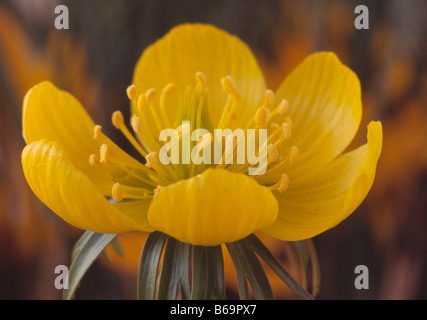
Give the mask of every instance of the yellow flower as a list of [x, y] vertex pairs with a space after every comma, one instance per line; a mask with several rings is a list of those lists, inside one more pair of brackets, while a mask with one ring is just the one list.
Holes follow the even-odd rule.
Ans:
[[[113, 113], [112, 122], [122, 132], [145, 159], [140, 161], [130, 156], [104, 135], [100, 126], [94, 124], [78, 101], [71, 95], [46, 82], [37, 85], [28, 92], [24, 100], [23, 133], [27, 145], [22, 154], [22, 164], [26, 178], [33, 191], [46, 205], [67, 222], [79, 228], [105, 233], [121, 233], [131, 231], [160, 231], [181, 241], [196, 245], [212, 246], [239, 240], [258, 230], [281, 240], [298, 240], [312, 237], [338, 224], [358, 207], [371, 188], [382, 144], [382, 126], [378, 121], [368, 125], [368, 143], [353, 151], [341, 155], [356, 134], [361, 120], [361, 89], [356, 75], [341, 63], [333, 53], [317, 53], [310, 56], [288, 76], [275, 93], [267, 89], [263, 76], [249, 48], [237, 38], [212, 26], [186, 23], [173, 29], [161, 39], [146, 49], [136, 66], [132, 85], [127, 90], [132, 110], [131, 125], [133, 133], [128, 129], [120, 112]], [[256, 151], [267, 155], [267, 172], [259, 175], [247, 175], [251, 164], [224, 164], [189, 163], [165, 164], [158, 157], [165, 142], [159, 141], [160, 132], [168, 127], [176, 129], [182, 142], [188, 132], [182, 121], [190, 121], [192, 130], [205, 127], [211, 134], [213, 129], [244, 129], [246, 137], [250, 135], [246, 129], [267, 130], [267, 146]], [[190, 143], [198, 151], [210, 146], [212, 136], [208, 134], [206, 139]], [[231, 145], [239, 156], [234, 139]]]

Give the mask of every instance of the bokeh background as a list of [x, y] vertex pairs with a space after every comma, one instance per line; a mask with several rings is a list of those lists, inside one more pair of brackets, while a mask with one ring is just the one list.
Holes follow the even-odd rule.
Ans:
[[[23, 177], [20, 156], [24, 143], [21, 132], [22, 101], [27, 89], [46, 78], [73, 94], [80, 100], [97, 123], [102, 125], [108, 135], [122, 145], [127, 145], [110, 124], [111, 113], [118, 108], [129, 116], [128, 103], [125, 91], [131, 80], [134, 65], [145, 47], [166, 33], [171, 27], [184, 22], [198, 22], [211, 23], [240, 37], [251, 47], [261, 65], [270, 88], [276, 89], [287, 74], [310, 53], [323, 50], [332, 51], [360, 77], [363, 93], [364, 115], [359, 133], [351, 148], [366, 142], [366, 125], [372, 120], [382, 120], [384, 132], [383, 150], [374, 185], [367, 198], [354, 214], [338, 226], [312, 239], [317, 252], [321, 275], [319, 299], [427, 299], [427, 130], [427, 2], [423, 0], [379, 0], [361, 1], [339, 0], [264, 1], [256, 0], [156, 0], [85, 0], [0, 0], [0, 299], [61, 299], [61, 292], [54, 287], [55, 266], [61, 264], [69, 265], [72, 246], [82, 233], [59, 219], [34, 196]], [[136, 299], [136, 275], [140, 251], [145, 239], [145, 234], [128, 234], [119, 238], [125, 256], [119, 256], [109, 249], [108, 260], [102, 255], [87, 273], [77, 293], [76, 299]], [[289, 244], [265, 239], [271, 248], [300, 280], [300, 274]], [[354, 8], [361, 3], [369, 8], [369, 30], [357, 30], [354, 26]], [[69, 8], [70, 30], [56, 30], [54, 8], [62, 3]], [[357, 290], [354, 285], [356, 266], [363, 264], [369, 268], [369, 290]], [[285, 285], [271, 278], [278, 299], [295, 299]], [[234, 275], [227, 265], [227, 278], [233, 283]], [[232, 283], [228, 289], [230, 298], [236, 297]]]

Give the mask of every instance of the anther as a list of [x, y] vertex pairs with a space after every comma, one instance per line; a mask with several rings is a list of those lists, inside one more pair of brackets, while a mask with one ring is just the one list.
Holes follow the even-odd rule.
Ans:
[[178, 88], [178, 85], [174, 83], [170, 82], [172, 83], [167, 84], [162, 90], [162, 94], [167, 95], [173, 94]]
[[189, 123], [185, 123], [181, 125], [175, 130], [178, 132], [179, 137], [179, 141], [188, 137], [190, 133], [190, 125]]
[[89, 164], [92, 166], [96, 166], [94, 165], [100, 164], [100, 160], [99, 159], [95, 154], [91, 154], [89, 157]]
[[225, 76], [227, 77], [222, 78], [221, 82], [223, 90], [226, 94], [233, 96], [236, 100], [240, 100], [240, 95], [236, 88], [234, 83], [234, 79], [229, 75]]
[[140, 117], [134, 114], [131, 117], [131, 125], [135, 133], [139, 133], [141, 130], [142, 126]]
[[137, 93], [135, 85], [130, 85], [126, 90], [128, 98], [130, 99], [128, 100], [133, 100], [137, 98]]
[[112, 115], [112, 122], [114, 126], [118, 129], [120, 129], [124, 127], [124, 119], [122, 113], [119, 111], [115, 111]]
[[296, 146], [292, 146], [294, 147], [291, 147], [291, 150], [289, 156], [289, 163], [291, 164], [295, 163], [298, 159], [300, 155], [298, 148]]
[[283, 115], [284, 114], [288, 111], [289, 107], [289, 102], [285, 99], [283, 99], [277, 108], [277, 111], [279, 115]]
[[154, 97], [157, 91], [155, 88], [150, 88], [152, 89], [148, 89], [145, 94], [148, 102], [152, 103], [154, 101]]
[[267, 162], [269, 163], [274, 162], [278, 159], [279, 155], [278, 149], [274, 144], [270, 144], [268, 145], [267, 146]]
[[101, 137], [102, 131], [102, 127], [99, 125], [95, 125], [94, 130], [94, 139], [99, 139]]
[[102, 144], [100, 148], [100, 162], [105, 164], [106, 162], [107, 164], [108, 160], [110, 152], [107, 144]]
[[275, 99], [275, 95], [273, 91], [269, 89], [268, 88], [265, 92], [265, 99], [263, 103], [263, 107], [267, 108], [267, 107], [271, 106]]
[[204, 86], [206, 86], [207, 81], [206, 77], [203, 72], [198, 71], [200, 72], [196, 72], [195, 77], [199, 85], [203, 87]]
[[125, 195], [123, 191], [120, 183], [115, 183], [112, 188], [112, 195], [113, 199], [119, 202], [123, 200], [124, 195]]
[[259, 107], [256, 112], [255, 117], [255, 123], [257, 127], [262, 127], [267, 123], [268, 117], [269, 112], [267, 111], [269, 110], [264, 107]]
[[277, 190], [281, 193], [283, 193], [288, 188], [289, 182], [290, 181], [288, 175], [284, 174], [282, 174], [280, 179], [277, 183], [272, 186], [271, 185], [271, 190]]
[[283, 135], [283, 139], [285, 139], [285, 140], [290, 138], [291, 136], [291, 126], [287, 123], [283, 123], [282, 125]]
[[145, 157], [146, 159], [146, 167], [151, 168], [152, 168], [154, 163], [156, 160], [157, 152], [153, 152], [155, 151], [151, 152]]

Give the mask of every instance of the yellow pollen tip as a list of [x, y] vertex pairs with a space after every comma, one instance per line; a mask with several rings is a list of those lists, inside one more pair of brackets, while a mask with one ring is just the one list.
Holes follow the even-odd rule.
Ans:
[[283, 193], [288, 188], [290, 179], [289, 179], [288, 175], [284, 174], [282, 174], [280, 179], [277, 183], [272, 186], [271, 185], [271, 190], [277, 190], [281, 193]]
[[165, 95], [169, 95], [174, 93], [178, 89], [178, 85], [174, 83], [170, 82], [172, 83], [167, 84], [162, 90], [162, 94]]
[[222, 78], [221, 82], [223, 90], [226, 94], [231, 95], [237, 100], [240, 100], [240, 95], [236, 88], [234, 81], [234, 79], [229, 75], [223, 78]]
[[123, 200], [124, 194], [124, 193], [120, 184], [121, 183], [115, 183], [112, 188], [112, 196], [114, 200], [119, 201], [119, 202]]
[[268, 88], [265, 92], [265, 99], [263, 105], [263, 107], [269, 107], [273, 103], [275, 99], [275, 95], [273, 91], [269, 89]]
[[135, 85], [130, 85], [126, 90], [128, 98], [130, 99], [128, 100], [133, 100], [137, 98], [137, 93]]
[[294, 145], [291, 149], [289, 156], [289, 163], [291, 164], [295, 163], [298, 159], [300, 155], [298, 148], [295, 146]]
[[163, 188], [162, 186], [158, 185], [154, 190], [154, 194], [153, 198], [154, 200], [159, 193], [160, 193]]
[[267, 159], [268, 163], [274, 162], [278, 159], [279, 155], [278, 148], [273, 144], [269, 144], [267, 147]]
[[175, 130], [178, 132], [179, 138], [180, 141], [185, 138], [187, 138], [190, 133], [190, 124], [186, 123], [185, 123], [181, 125]]
[[134, 114], [131, 117], [131, 125], [134, 131], [134, 132], [139, 133], [141, 130], [142, 126], [140, 117]]
[[122, 113], [119, 111], [115, 111], [112, 115], [112, 122], [114, 126], [118, 129], [122, 128], [124, 125], [124, 119]]
[[107, 144], [102, 144], [100, 148], [100, 162], [103, 163], [107, 163], [108, 159], [109, 149]]
[[100, 163], [99, 159], [95, 154], [91, 154], [89, 157], [89, 164], [92, 166], [94, 166]]
[[291, 118], [287, 117], [285, 120], [285, 124], [286, 122], [290, 127], [292, 130], [293, 126], [293, 120], [292, 122]]
[[205, 74], [199, 71], [200, 72], [196, 72], [195, 77], [197, 81], [200, 86], [206, 86], [207, 82], [207, 80]]
[[255, 117], [255, 123], [257, 127], [261, 127], [265, 125], [267, 122], [269, 113], [267, 109], [263, 107], [259, 107], [256, 112]]
[[154, 162], [155, 162], [157, 154], [157, 152], [150, 152], [146, 157], [146, 167], [151, 168], [152, 168]]
[[155, 88], [150, 88], [152, 89], [148, 89], [145, 94], [148, 102], [152, 102], [154, 101], [154, 97], [157, 91]]
[[100, 138], [100, 137], [102, 133], [102, 127], [99, 125], [95, 125], [94, 130], [94, 139], [96, 139]]
[[291, 136], [291, 126], [287, 123], [283, 123], [282, 126], [283, 134], [283, 138], [285, 139], [289, 139]]
[[279, 105], [278, 108], [278, 114], [281, 115], [285, 114], [288, 111], [289, 107], [289, 102], [285, 99], [283, 99]]

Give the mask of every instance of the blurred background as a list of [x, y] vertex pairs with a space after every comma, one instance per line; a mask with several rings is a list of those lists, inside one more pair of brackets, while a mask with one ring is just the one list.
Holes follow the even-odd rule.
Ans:
[[[262, 1], [258, 0], [157, 0], [89, 0], [0, 0], [0, 299], [61, 299], [61, 292], [54, 287], [54, 267], [61, 264], [70, 265], [71, 248], [83, 232], [68, 225], [47, 209], [34, 195], [28, 186], [22, 172], [20, 157], [24, 145], [21, 123], [22, 101], [27, 89], [46, 78], [76, 96], [86, 108], [96, 123], [101, 124], [107, 134], [120, 144], [122, 139], [110, 124], [111, 113], [118, 108], [129, 116], [128, 103], [125, 91], [131, 80], [134, 66], [145, 47], [166, 33], [171, 27], [184, 22], [202, 22], [212, 24], [238, 36], [248, 44], [255, 54], [271, 89], [276, 89], [287, 74], [310, 53], [323, 50], [332, 51], [360, 77], [363, 93], [364, 115], [359, 133], [350, 149], [366, 143], [366, 127], [370, 120], [379, 120], [383, 123], [384, 143], [374, 185], [363, 204], [345, 222], [311, 240], [317, 251], [321, 275], [319, 299], [427, 299], [427, 192], [427, 2], [422, 0], [357, 1], [343, 0]], [[136, 299], [136, 277], [140, 253], [146, 234], [127, 234], [119, 238], [124, 253], [121, 257], [109, 249], [108, 260], [102, 255], [87, 273], [76, 295], [76, 299]], [[264, 238], [268, 245], [299, 280], [301, 275], [289, 244]], [[369, 30], [357, 30], [354, 26], [355, 6], [365, 4], [369, 10]], [[69, 10], [69, 30], [56, 30], [54, 26], [56, 5], [65, 4]], [[354, 285], [356, 265], [366, 265], [369, 270], [369, 290], [357, 290]], [[272, 275], [273, 286], [278, 299], [295, 299], [294, 295]], [[233, 269], [226, 258], [226, 277], [230, 280], [229, 298], [236, 297]]]

